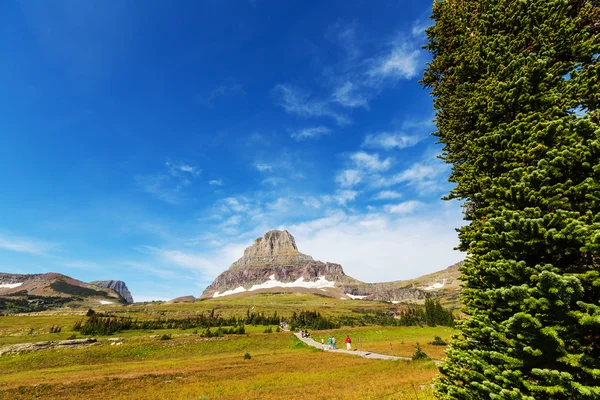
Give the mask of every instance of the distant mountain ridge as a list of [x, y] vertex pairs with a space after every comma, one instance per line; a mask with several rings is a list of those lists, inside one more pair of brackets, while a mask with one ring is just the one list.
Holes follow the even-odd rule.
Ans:
[[125, 299], [127, 303], [134, 303], [132, 295], [124, 282], [119, 280], [104, 280], [102, 281], [95, 281], [89, 282], [89, 284], [104, 288], [113, 289], [118, 293]]
[[[75, 301], [82, 301], [88, 305], [96, 305], [126, 303], [127, 299], [118, 291], [111, 287], [101, 286], [81, 281], [59, 273], [52, 272], [41, 274], [18, 274], [0, 273], [0, 297], [5, 296], [12, 298], [34, 296], [41, 297], [71, 298]], [[126, 287], [122, 281], [122, 286]]]
[[316, 261], [310, 256], [299, 251], [294, 238], [288, 231], [273, 230], [268, 232], [262, 237], [256, 239], [252, 245], [245, 250], [243, 256], [232, 264], [229, 269], [220, 274], [203, 292], [201, 298], [212, 298], [250, 292], [291, 290], [310, 291], [344, 299], [366, 299], [396, 302], [419, 301], [428, 297], [452, 294], [458, 291], [459, 263], [439, 272], [409, 281], [367, 283], [360, 281], [345, 274], [340, 264]]

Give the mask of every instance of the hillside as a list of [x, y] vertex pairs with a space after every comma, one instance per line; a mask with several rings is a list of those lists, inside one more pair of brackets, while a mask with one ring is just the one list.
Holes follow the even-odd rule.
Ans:
[[83, 282], [73, 278], [57, 273], [33, 274], [16, 274], [0, 273], [0, 310], [18, 312], [37, 311], [58, 306], [69, 305], [89, 306], [125, 303], [125, 299], [115, 290]]

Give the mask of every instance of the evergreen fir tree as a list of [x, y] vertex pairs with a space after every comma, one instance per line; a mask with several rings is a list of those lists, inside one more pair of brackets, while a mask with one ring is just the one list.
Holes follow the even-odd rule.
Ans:
[[462, 270], [464, 311], [469, 317], [457, 324], [461, 332], [451, 343], [436, 386], [439, 399], [600, 399], [600, 111], [600, 3], [596, 0], [444, 0], [433, 3], [434, 25], [427, 30], [429, 50], [433, 56], [422, 81], [433, 92], [438, 138], [444, 144], [443, 159], [452, 165], [451, 181], [457, 184], [446, 198], [464, 201], [464, 215], [469, 224], [459, 229], [460, 249], [469, 253]]

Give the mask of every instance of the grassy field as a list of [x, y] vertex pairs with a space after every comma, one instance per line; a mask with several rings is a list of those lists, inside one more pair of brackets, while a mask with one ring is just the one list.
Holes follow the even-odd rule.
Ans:
[[[331, 353], [309, 348], [288, 332], [263, 333], [265, 326], [247, 326], [244, 335], [227, 335], [221, 338], [201, 338], [194, 329], [182, 330], [123, 331], [115, 335], [122, 338], [122, 345], [113, 345], [104, 337], [98, 337], [99, 344], [86, 348], [50, 350], [0, 357], [0, 399], [180, 399], [266, 399], [289, 398], [322, 399], [432, 399], [430, 384], [437, 373], [435, 365], [429, 362], [367, 360], [355, 356]], [[211, 300], [192, 304], [160, 305], [156, 304], [100, 308], [113, 314], [135, 316], [139, 318], [185, 317], [214, 309], [226, 315], [243, 315], [250, 308], [269, 313], [276, 311], [281, 315], [304, 309], [311, 310], [318, 309], [325, 314], [334, 315], [387, 308], [392, 305], [374, 302], [343, 301], [312, 296], [281, 295], [277, 296], [260, 296], [250, 302], [246, 299]], [[319, 340], [333, 333], [341, 346], [347, 333], [353, 340], [353, 347], [374, 352], [403, 356], [413, 355], [415, 342], [419, 342], [427, 354], [434, 359], [442, 359], [444, 347], [427, 345], [436, 335], [448, 340], [453, 329], [442, 327], [383, 327], [371, 326], [312, 332], [313, 338]], [[0, 347], [17, 343], [64, 339], [72, 335], [71, 326], [82, 318], [87, 310], [49, 312], [18, 316], [0, 317]], [[170, 332], [173, 340], [160, 340], [155, 336]], [[62, 326], [62, 333], [47, 333], [52, 326]], [[243, 358], [247, 352], [251, 359]]]

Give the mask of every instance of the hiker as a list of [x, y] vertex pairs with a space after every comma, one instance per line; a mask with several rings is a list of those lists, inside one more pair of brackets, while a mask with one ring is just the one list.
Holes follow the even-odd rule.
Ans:
[[325, 347], [324, 339], [322, 337], [322, 350], [326, 350]]
[[301, 333], [301, 337], [304, 338], [304, 330], [303, 329], [299, 332]]
[[333, 349], [337, 349], [336, 345], [336, 341], [335, 337], [332, 337], [332, 343]]
[[327, 340], [328, 348], [331, 349], [332, 349], [332, 339], [330, 335]]
[[346, 340], [346, 344], [347, 350], [351, 350], [351, 340], [347, 334]]
[[308, 331], [309, 330], [305, 330], [304, 333], [304, 337], [306, 338], [310, 337], [310, 335]]

